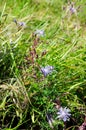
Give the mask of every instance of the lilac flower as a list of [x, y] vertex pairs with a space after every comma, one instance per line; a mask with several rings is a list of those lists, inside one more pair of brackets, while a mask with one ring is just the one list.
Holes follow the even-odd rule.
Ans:
[[71, 5], [69, 9], [71, 13], [72, 14], [76, 13], [76, 9], [72, 6]]
[[17, 20], [15, 19], [12, 21], [16, 23], [17, 26]]
[[26, 27], [26, 23], [24, 22], [19, 22], [15, 19], [12, 21], [16, 23], [16, 25], [23, 27]]
[[33, 33], [36, 35], [40, 37], [41, 35], [43, 38], [44, 34], [44, 30], [37, 30]]
[[26, 26], [25, 22], [18, 22], [19, 26], [25, 27]]
[[54, 70], [54, 67], [52, 66], [45, 66], [47, 67], [42, 67], [41, 70], [43, 74], [45, 77], [49, 74]]
[[69, 120], [70, 115], [71, 117], [70, 111], [71, 110], [65, 107], [65, 108], [60, 107], [58, 112], [56, 113], [58, 114], [57, 118], [64, 121], [64, 122], [68, 120]]
[[51, 114], [46, 114], [47, 120], [51, 128], [53, 129], [53, 125], [54, 121]]

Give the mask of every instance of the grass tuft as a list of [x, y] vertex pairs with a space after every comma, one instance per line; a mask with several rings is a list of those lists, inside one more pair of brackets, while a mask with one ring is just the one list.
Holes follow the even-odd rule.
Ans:
[[[85, 35], [86, 31], [85, 27], [86, 21], [85, 12], [85, 4], [86, 4], [84, 0], [80, 1], [76, 0], [69, 1], [53, 0], [25, 0], [27, 1], [16, 0], [4, 1], [1, 2], [0, 9], [0, 129], [3, 130], [64, 130], [73, 130], [80, 129], [85, 127], [86, 117], [86, 74], [86, 45], [85, 41], [86, 41]], [[68, 115], [72, 115], [69, 118]], [[62, 110], [59, 114], [57, 113]], [[70, 110], [70, 114], [68, 113]]]

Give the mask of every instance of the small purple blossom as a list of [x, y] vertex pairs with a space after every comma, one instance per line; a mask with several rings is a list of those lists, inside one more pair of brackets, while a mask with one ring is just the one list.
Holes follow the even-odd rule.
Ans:
[[26, 25], [26, 23], [24, 22], [18, 22], [19, 26], [25, 27]]
[[58, 116], [56, 117], [59, 119], [64, 121], [64, 122], [69, 120], [70, 115], [71, 117], [70, 110], [70, 109], [65, 107], [65, 108], [60, 107], [57, 113]]
[[54, 70], [54, 67], [52, 66], [44, 66], [46, 67], [42, 67], [41, 70], [41, 71], [45, 77], [49, 74]]
[[26, 27], [26, 23], [24, 22], [19, 22], [15, 19], [12, 21], [16, 23], [16, 25], [23, 27]]
[[53, 125], [54, 121], [51, 114], [47, 113], [49, 114], [46, 114], [47, 120], [51, 128], [53, 129]]
[[15, 19], [12, 21], [17, 24], [17, 20]]
[[69, 11], [70, 9], [71, 14], [76, 13], [76, 9], [74, 7], [70, 6]]
[[36, 35], [40, 37], [41, 35], [43, 38], [44, 34], [44, 30], [37, 30], [33, 33]]

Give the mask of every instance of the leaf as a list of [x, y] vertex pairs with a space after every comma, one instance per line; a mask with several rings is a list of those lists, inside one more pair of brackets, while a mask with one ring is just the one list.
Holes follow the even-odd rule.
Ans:
[[33, 112], [32, 116], [31, 119], [32, 117], [32, 122], [35, 123], [34, 119], [35, 117], [34, 116], [34, 112]]

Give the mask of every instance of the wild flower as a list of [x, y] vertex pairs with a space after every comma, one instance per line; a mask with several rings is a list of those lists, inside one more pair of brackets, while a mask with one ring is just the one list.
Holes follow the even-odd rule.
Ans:
[[15, 19], [12, 21], [16, 23], [17, 26], [18, 24], [18, 27], [26, 27], [26, 23], [24, 22], [19, 22]]
[[14, 18], [13, 22], [16, 23], [17, 26], [17, 20], [15, 19]]
[[71, 13], [72, 14], [76, 13], [76, 9], [72, 6], [71, 5], [69, 9]]
[[45, 77], [49, 74], [54, 70], [54, 67], [52, 66], [44, 66], [46, 67], [42, 67], [41, 70], [41, 71]]
[[24, 22], [18, 22], [19, 26], [25, 27], [26, 25], [26, 23]]
[[60, 120], [63, 120], [64, 122], [69, 120], [70, 116], [71, 116], [70, 111], [70, 109], [65, 107], [66, 108], [60, 107], [57, 113], [58, 116], [56, 117]]
[[35, 35], [39, 37], [42, 36], [43, 38], [44, 34], [44, 30], [36, 30], [34, 33]]
[[46, 114], [47, 120], [51, 128], [53, 129], [53, 125], [54, 121], [51, 114]]

